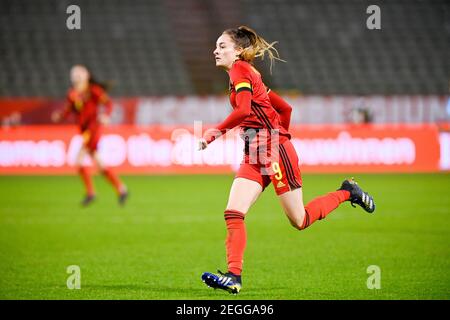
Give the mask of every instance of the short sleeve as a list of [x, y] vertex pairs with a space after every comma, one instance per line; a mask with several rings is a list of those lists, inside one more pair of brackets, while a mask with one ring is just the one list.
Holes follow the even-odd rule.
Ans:
[[236, 62], [232, 67], [230, 71], [230, 80], [235, 89], [236, 93], [247, 90], [248, 91], [252, 92], [252, 80], [251, 73], [242, 62]]

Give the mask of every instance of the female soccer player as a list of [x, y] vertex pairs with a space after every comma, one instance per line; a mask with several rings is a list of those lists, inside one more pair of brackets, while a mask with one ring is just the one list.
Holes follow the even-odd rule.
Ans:
[[[109, 123], [109, 117], [112, 110], [112, 103], [103, 86], [95, 81], [87, 67], [80, 65], [76, 65], [71, 68], [70, 75], [72, 86], [68, 92], [66, 105], [63, 111], [57, 111], [52, 114], [52, 120], [57, 123], [66, 118], [71, 114], [75, 114], [77, 118], [81, 134], [83, 138], [83, 144], [76, 158], [76, 163], [78, 167], [78, 171], [86, 188], [86, 195], [82, 202], [83, 207], [89, 205], [95, 198], [95, 193], [91, 177], [87, 169], [83, 164], [84, 157], [88, 154], [94, 159], [98, 167], [101, 169], [102, 173], [114, 187], [118, 195], [119, 203], [123, 206], [128, 196], [128, 192], [126, 187], [110, 168], [105, 167], [98, 154], [97, 149], [100, 138], [100, 133], [101, 125]], [[105, 112], [100, 112], [100, 105], [105, 107]]]
[[291, 136], [288, 132], [292, 108], [279, 96], [266, 88], [259, 73], [252, 64], [255, 58], [268, 55], [272, 63], [274, 59], [279, 59], [277, 50], [272, 46], [276, 43], [269, 44], [253, 30], [244, 26], [235, 29], [228, 29], [218, 38], [214, 52], [216, 66], [226, 70], [230, 78], [230, 101], [234, 111], [214, 130], [207, 130], [199, 143], [199, 149], [205, 149], [209, 144], [227, 131], [237, 126], [240, 127], [241, 136], [245, 141], [245, 153], [244, 158], [232, 184], [228, 202], [224, 215], [227, 229], [226, 246], [228, 269], [226, 273], [217, 274], [206, 272], [202, 274], [202, 280], [210, 287], [222, 289], [237, 295], [242, 286], [241, 276], [244, 250], [246, 245], [246, 231], [244, 221], [245, 215], [264, 189], [272, 182], [285, 213], [293, 227], [301, 231], [316, 221], [324, 218], [344, 201], [350, 201], [359, 205], [368, 212], [372, 213], [376, 207], [372, 197], [361, 189], [353, 179], [345, 180], [338, 190], [316, 198], [304, 206], [302, 194], [302, 180], [296, 152], [290, 140]]

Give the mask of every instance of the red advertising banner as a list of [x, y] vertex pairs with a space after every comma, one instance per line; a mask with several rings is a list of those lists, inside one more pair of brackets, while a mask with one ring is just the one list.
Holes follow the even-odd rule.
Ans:
[[[326, 173], [339, 172], [435, 172], [443, 169], [448, 171], [448, 164], [442, 164], [441, 153], [448, 159], [448, 135], [441, 135], [444, 145], [440, 145], [440, 137], [437, 127], [433, 125], [304, 125], [291, 127], [292, 141], [298, 153], [302, 172]], [[197, 151], [197, 138], [205, 128], [165, 126], [105, 126], [99, 146], [99, 153], [105, 164], [114, 167], [119, 173], [134, 174], [230, 173], [238, 168], [243, 152], [243, 142], [235, 130], [215, 141], [205, 150]], [[0, 130], [0, 174], [68, 174], [75, 173], [75, 160], [83, 140], [75, 126], [19, 126]], [[88, 157], [84, 160], [86, 165], [93, 165]]]
[[[341, 124], [355, 122], [355, 110], [366, 110], [371, 119], [371, 123], [383, 124], [388, 123], [392, 124], [411, 123], [419, 124], [426, 123], [438, 123], [446, 126], [450, 121], [450, 115], [449, 111], [450, 100], [448, 96], [440, 95], [358, 96], [315, 96], [283, 95], [293, 109], [291, 120], [292, 124]], [[152, 125], [159, 124], [167, 125], [190, 124], [200, 119], [205, 123], [220, 123], [230, 112], [229, 98], [225, 95], [217, 96], [175, 96], [131, 97], [113, 98], [112, 123], [117, 124]], [[63, 97], [59, 99], [45, 98], [0, 98], [0, 122], [5, 125], [12, 124], [32, 125], [39, 124], [51, 124], [51, 115], [53, 111], [63, 108], [65, 101]], [[65, 124], [72, 123], [70, 119]]]

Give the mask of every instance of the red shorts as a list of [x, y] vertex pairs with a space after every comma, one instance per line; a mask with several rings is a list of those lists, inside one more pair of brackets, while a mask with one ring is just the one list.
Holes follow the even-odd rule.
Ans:
[[93, 152], [97, 150], [98, 146], [98, 143], [100, 139], [100, 133], [98, 128], [94, 128], [92, 129], [88, 129], [84, 130], [81, 134], [83, 139], [83, 145], [89, 152]]
[[271, 156], [269, 160], [264, 163], [250, 163], [249, 159], [246, 155], [235, 177], [236, 178], [244, 178], [258, 182], [262, 186], [263, 190], [272, 182], [278, 196], [279, 195], [298, 188], [301, 188], [302, 184], [301, 172], [298, 163], [298, 157], [295, 149], [290, 140], [286, 140], [285, 142], [279, 145], [274, 156]]

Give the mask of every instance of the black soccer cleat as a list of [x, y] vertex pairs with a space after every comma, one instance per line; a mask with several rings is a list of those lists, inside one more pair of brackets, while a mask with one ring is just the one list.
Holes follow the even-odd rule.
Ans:
[[118, 199], [120, 205], [123, 206], [126, 202], [129, 196], [129, 192], [127, 191], [123, 191], [125, 192], [121, 192]]
[[351, 178], [344, 181], [341, 186], [338, 190], [345, 190], [350, 192], [350, 198], [349, 200], [354, 208], [356, 204], [362, 207], [365, 211], [369, 213], [373, 213], [375, 209], [375, 203], [373, 197], [367, 193], [363, 191], [355, 181]]
[[96, 197], [95, 195], [86, 195], [82, 201], [81, 204], [84, 207], [86, 207], [94, 201]]
[[202, 281], [209, 287], [216, 289], [221, 289], [233, 294], [237, 294], [241, 291], [242, 285], [241, 276], [238, 276], [231, 273], [230, 272], [224, 273], [218, 270], [218, 274], [206, 272], [202, 274]]

